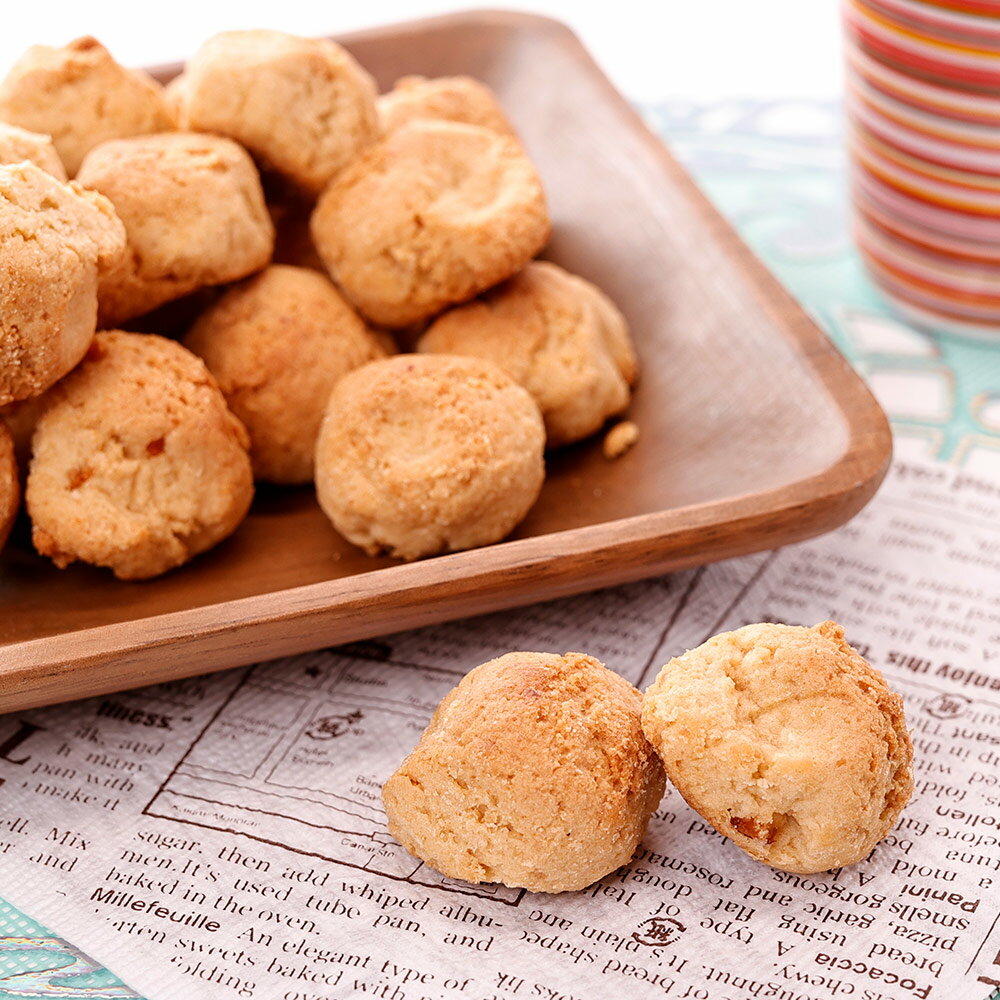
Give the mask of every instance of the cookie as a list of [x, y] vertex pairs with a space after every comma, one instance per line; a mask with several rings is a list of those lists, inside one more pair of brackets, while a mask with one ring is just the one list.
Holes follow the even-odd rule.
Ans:
[[514, 131], [492, 91], [483, 83], [471, 77], [459, 76], [434, 78], [412, 75], [398, 79], [392, 90], [378, 97], [376, 104], [382, 133], [387, 134], [413, 121], [423, 119], [445, 120], [480, 126], [514, 137]]
[[621, 412], [630, 404], [630, 387], [637, 377], [637, 363], [624, 318], [611, 301], [593, 285], [552, 263], [535, 261], [507, 281], [469, 303], [455, 307], [436, 319], [417, 344], [420, 352], [478, 356], [497, 363], [533, 395], [542, 413], [550, 447], [577, 441], [599, 430], [608, 417]]
[[307, 269], [274, 264], [261, 273], [232, 288], [197, 320], [185, 340], [186, 346], [202, 358], [218, 382], [230, 408], [247, 428], [251, 442], [250, 451], [255, 478], [288, 485], [312, 481], [316, 438], [330, 392], [338, 380], [350, 370], [385, 354], [380, 344], [326, 276]]
[[633, 686], [595, 659], [582, 653], [512, 652], [474, 668], [442, 701], [416, 748], [382, 787], [389, 831], [409, 851], [446, 876], [475, 883], [496, 882], [540, 892], [580, 890], [630, 861], [665, 788], [662, 767], [639, 727], [640, 694]]
[[0, 166], [0, 302], [0, 405], [39, 395], [72, 368], [86, 352], [96, 329], [99, 276], [102, 271], [118, 266], [125, 249], [125, 232], [107, 199], [72, 184], [64, 184], [30, 162]]
[[172, 130], [174, 123], [159, 84], [143, 72], [122, 67], [96, 39], [84, 36], [60, 48], [36, 46], [29, 49], [14, 66], [0, 85], [0, 120], [51, 136], [56, 149], [70, 176], [75, 175], [86, 153], [95, 146], [107, 140]]
[[385, 552], [409, 560], [440, 552], [466, 549], [499, 541], [517, 525], [537, 498], [544, 476], [544, 428], [533, 399], [494, 364], [476, 359], [439, 356], [402, 355], [366, 364], [343, 377], [332, 391], [317, 442], [315, 475], [319, 503], [339, 533], [371, 554]]
[[378, 132], [374, 80], [343, 47], [326, 39], [309, 39], [269, 30], [223, 32], [204, 43], [186, 66], [182, 81], [171, 90], [182, 128], [228, 136], [247, 148], [263, 169], [277, 173], [303, 192], [315, 196], [365, 147], [376, 139]]
[[863, 859], [893, 826], [912, 792], [912, 747], [904, 720], [902, 699], [888, 688], [883, 678], [845, 640], [842, 628], [830, 621], [811, 628], [761, 623], [721, 634], [666, 664], [643, 698], [642, 728], [662, 759], [668, 776], [690, 805], [715, 828], [751, 856], [781, 870], [809, 874], [848, 865]]
[[109, 326], [135, 317], [204, 286], [234, 281], [260, 270], [269, 262], [274, 242], [274, 229], [266, 207], [258, 173], [246, 151], [230, 139], [204, 134], [178, 132], [106, 142], [88, 154], [78, 173], [78, 182], [107, 196], [125, 225], [129, 253], [122, 267], [103, 276], [99, 292], [101, 326]]
[[548, 240], [550, 226], [541, 181], [516, 140], [481, 127], [456, 123], [420, 120], [400, 128], [362, 154], [335, 179], [320, 198], [311, 221], [313, 239], [321, 258], [348, 298], [375, 324], [401, 328], [430, 316], [449, 305], [465, 300], [519, 271]]
[[0, 550], [4, 546], [16, 517], [20, 501], [20, 485], [13, 438], [3, 419], [0, 419]]
[[50, 136], [34, 132], [0, 121], [0, 164], [10, 164], [29, 161], [59, 180], [65, 182], [68, 177]]
[[76, 560], [111, 568], [121, 580], [153, 577], [181, 564], [230, 535], [246, 514], [254, 491], [246, 430], [227, 408], [223, 396], [201, 360], [177, 343], [155, 335], [110, 331], [97, 334], [84, 362], [51, 391], [48, 404], [36, 428], [26, 494], [35, 548], [61, 568]]

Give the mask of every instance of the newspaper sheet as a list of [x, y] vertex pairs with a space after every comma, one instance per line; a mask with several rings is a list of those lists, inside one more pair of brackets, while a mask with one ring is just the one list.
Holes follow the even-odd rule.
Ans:
[[[1000, 977], [1000, 483], [942, 465], [900, 461], [876, 500], [845, 528], [809, 543], [616, 589], [113, 696], [0, 718], [0, 880], [5, 896], [113, 970], [149, 1000], [253, 997], [273, 1000], [329, 1000], [364, 996], [400, 1000], [576, 1000], [621, 996], [678, 1000], [983, 999]], [[719, 631], [762, 620], [810, 624], [828, 618], [840, 620], [852, 641], [903, 695], [915, 745], [916, 793], [895, 829], [865, 860], [847, 868], [808, 877], [775, 871], [746, 857], [668, 790], [633, 861], [580, 893], [546, 895], [446, 879], [404, 851], [387, 833], [379, 786], [416, 742], [436, 703], [471, 666], [513, 649], [590, 652], [644, 689], [665, 660]]]

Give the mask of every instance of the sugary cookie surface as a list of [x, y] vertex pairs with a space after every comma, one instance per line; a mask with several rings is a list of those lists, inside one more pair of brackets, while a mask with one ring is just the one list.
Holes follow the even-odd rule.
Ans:
[[246, 430], [227, 408], [223, 396], [200, 359], [175, 342], [153, 335], [110, 331], [97, 334], [83, 364], [54, 388], [36, 429], [26, 495], [36, 549], [62, 567], [77, 559], [110, 568], [122, 579], [143, 579], [176, 567], [229, 535], [244, 517], [252, 498], [253, 488]]
[[325, 39], [305, 39], [273, 30], [229, 31], [209, 39], [190, 60], [180, 81], [171, 88], [169, 99], [175, 108], [182, 128], [225, 135], [243, 144], [263, 167], [276, 172], [305, 193], [314, 196], [365, 147], [377, 138], [378, 122], [375, 107], [375, 85], [368, 73], [340, 45]]
[[643, 698], [642, 728], [662, 758], [668, 776], [691, 806], [747, 853], [777, 868], [798, 873], [813, 873], [860, 861], [891, 829], [912, 792], [912, 747], [904, 721], [902, 699], [888, 688], [883, 678], [844, 639], [843, 629], [831, 621], [810, 628], [760, 623], [721, 634], [666, 664]]
[[37, 396], [74, 367], [84, 355], [96, 329], [99, 279], [107, 270], [119, 266], [125, 247], [125, 231], [106, 198], [73, 184], [64, 184], [31, 162], [0, 166], [0, 405]]
[[637, 377], [637, 363], [624, 318], [607, 296], [590, 283], [549, 262], [533, 261], [515, 276], [471, 302], [451, 309], [435, 320], [417, 344], [420, 352], [477, 356], [497, 363], [532, 394], [543, 414], [549, 447], [575, 442], [597, 431], [609, 416], [624, 411], [631, 399], [630, 387]]
[[365, 365], [341, 378], [331, 394], [317, 444], [316, 483], [319, 502], [341, 535], [373, 554], [383, 551], [408, 559], [500, 541], [519, 523], [537, 498], [544, 476], [544, 429], [539, 411], [529, 394], [493, 364], [478, 359], [427, 355], [401, 355]]
[[316, 248], [333, 277], [362, 313], [378, 324], [401, 328], [426, 318], [511, 276], [527, 264], [548, 240], [550, 225], [543, 190], [536, 170], [516, 140], [485, 128], [451, 122], [420, 120], [401, 127], [363, 153], [330, 184], [319, 201], [310, 224]]
[[556, 892], [582, 889], [630, 860], [663, 793], [664, 777], [659, 763], [639, 724], [640, 694], [633, 686], [595, 659], [582, 653], [512, 652], [474, 668], [440, 704], [416, 748], [383, 786], [390, 831], [407, 849], [444, 874], [472, 882], [498, 882], [535, 891]]
[[381, 344], [326, 276], [307, 269], [274, 264], [253, 277], [231, 288], [199, 317], [185, 339], [186, 346], [201, 357], [219, 383], [228, 404], [249, 431], [255, 478], [277, 483], [305, 483], [313, 480], [315, 443], [324, 411], [333, 386], [349, 371], [386, 353]]
[[50, 135], [68, 174], [74, 176], [87, 152], [100, 143], [110, 139], [162, 132], [176, 127], [160, 85], [145, 73], [120, 66], [103, 46], [93, 37], [82, 37], [60, 48], [34, 46], [23, 55], [0, 84], [0, 120], [37, 132]]

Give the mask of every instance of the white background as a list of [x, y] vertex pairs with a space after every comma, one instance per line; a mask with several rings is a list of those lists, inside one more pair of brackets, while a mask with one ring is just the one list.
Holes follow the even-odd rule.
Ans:
[[[621, 90], [632, 99], [651, 100], [667, 96], [709, 100], [731, 97], [778, 97], [833, 98], [841, 92], [840, 34], [838, 0], [602, 0], [545, 0], [521, 4], [481, 3], [485, 6], [531, 9], [571, 23]], [[303, 0], [168, 0], [164, 2], [76, 0], [0, 0], [4, 8], [4, 29], [0, 36], [0, 75], [32, 43], [60, 45], [82, 34], [93, 34], [122, 62], [131, 65], [150, 65], [184, 59], [206, 37], [225, 29], [267, 27], [303, 34], [329, 34], [460, 9], [469, 5], [418, 0], [370, 0], [366, 2], [310, 2]]]

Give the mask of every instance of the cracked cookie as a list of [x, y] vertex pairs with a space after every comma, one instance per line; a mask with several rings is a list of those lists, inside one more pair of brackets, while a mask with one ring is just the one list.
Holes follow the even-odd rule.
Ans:
[[326, 276], [308, 269], [274, 264], [257, 275], [228, 290], [221, 299], [199, 317], [184, 340], [186, 346], [202, 358], [218, 382], [231, 410], [245, 425], [251, 438], [250, 452], [256, 478], [282, 484], [304, 483], [313, 480], [314, 454], [320, 423], [333, 386], [349, 371], [386, 353], [379, 342]]
[[37, 46], [28, 49], [0, 84], [0, 119], [33, 131], [50, 135], [67, 172], [73, 177], [88, 150], [107, 140], [166, 131], [175, 127], [160, 85], [146, 73], [122, 67], [96, 39], [84, 36], [60, 48]]
[[842, 627], [829, 621], [811, 628], [774, 624], [756, 624], [718, 635], [666, 664], [643, 697], [642, 728], [663, 761], [667, 775], [693, 809], [749, 855], [781, 870], [809, 874], [851, 864], [864, 858], [891, 829], [912, 793], [912, 747], [904, 720], [902, 700], [845, 640]]
[[435, 320], [417, 344], [418, 352], [477, 356], [495, 362], [531, 393], [543, 414], [549, 447], [575, 442], [597, 431], [609, 416], [623, 412], [631, 400], [630, 387], [637, 378], [637, 362], [624, 318], [608, 297], [595, 286], [551, 263], [534, 261], [515, 276], [471, 302], [451, 309]]
[[664, 778], [660, 763], [640, 727], [640, 694], [632, 685], [592, 657], [579, 653], [512, 652], [474, 668], [442, 701], [416, 747], [382, 787], [389, 829], [406, 849], [443, 874], [475, 883], [496, 882], [540, 892], [580, 890], [630, 861], [663, 794]]
[[125, 227], [129, 247], [122, 266], [103, 274], [99, 290], [100, 326], [105, 327], [129, 320], [199, 288], [234, 281], [259, 270], [269, 263], [274, 243], [274, 229], [264, 199], [259, 176], [248, 154], [236, 142], [217, 136], [184, 131], [105, 142], [87, 155], [78, 174], [78, 183], [101, 192], [112, 202]]
[[100, 275], [118, 266], [125, 249], [125, 231], [108, 200], [73, 183], [64, 184], [31, 162], [0, 166], [0, 302], [0, 406], [39, 395], [76, 365], [89, 347], [96, 327]]
[[51, 390], [45, 410], [36, 427], [26, 495], [35, 548], [61, 568], [76, 560], [110, 567], [120, 579], [144, 579], [173, 569], [231, 534], [246, 514], [254, 493], [246, 430], [226, 407], [225, 400], [202, 361], [179, 344], [156, 335], [110, 331], [98, 333], [81, 365]]
[[384, 552], [409, 560], [436, 553], [463, 550], [501, 540], [521, 521], [539, 495], [544, 476], [544, 428], [538, 409], [530, 395], [494, 364], [477, 359], [427, 355], [401, 355], [369, 363], [345, 375], [332, 390], [317, 442], [315, 478], [319, 503], [339, 533], [372, 555]]
[[189, 61], [180, 82], [170, 87], [170, 96], [182, 128], [228, 136], [247, 148], [263, 169], [273, 171], [313, 197], [366, 146], [378, 137], [378, 120], [375, 107], [376, 87], [371, 77], [341, 45], [327, 39], [309, 39], [270, 30], [226, 31], [206, 41]]
[[347, 297], [373, 322], [397, 329], [425, 319], [449, 305], [466, 300], [517, 272], [545, 245], [551, 229], [540, 177], [515, 139], [481, 127], [452, 122], [419, 120], [395, 130], [352, 162], [324, 191], [311, 218], [311, 234], [320, 257]]

